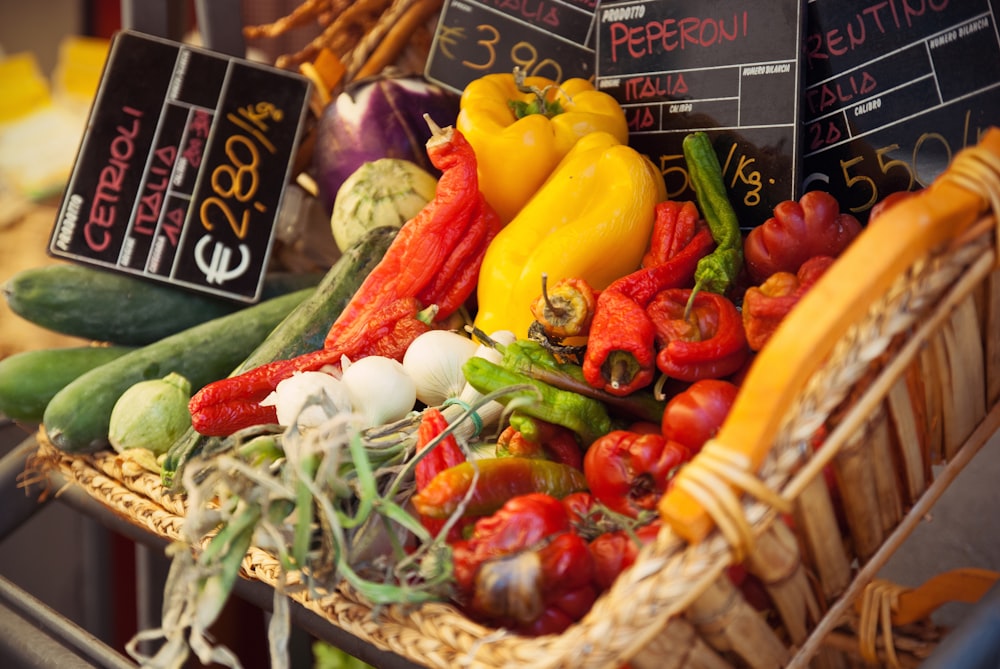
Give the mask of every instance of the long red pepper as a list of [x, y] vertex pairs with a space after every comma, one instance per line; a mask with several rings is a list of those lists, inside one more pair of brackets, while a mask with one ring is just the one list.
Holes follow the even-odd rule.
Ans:
[[645, 312], [646, 305], [663, 289], [691, 285], [698, 261], [713, 249], [714, 241], [706, 224], [700, 219], [696, 205], [692, 202], [667, 201], [657, 204], [653, 239], [645, 260], [654, 264], [640, 269], [615, 281], [598, 296], [583, 363], [583, 374], [588, 384], [618, 396], [625, 396], [651, 383], [655, 373], [655, 327]]
[[669, 377], [690, 382], [710, 378], [723, 378], [739, 370], [746, 361], [749, 351], [740, 314], [734, 303], [724, 296], [702, 290], [696, 294], [689, 315], [684, 316], [692, 290], [686, 289], [669, 289], [660, 292], [646, 309], [656, 327], [658, 344], [657, 367]]
[[474, 290], [485, 249], [501, 227], [501, 221], [479, 191], [475, 153], [460, 132], [450, 127], [443, 129], [434, 127], [434, 135], [427, 143], [428, 157], [442, 173], [434, 198], [414, 218], [404, 224], [379, 264], [374, 268], [328, 332], [323, 349], [289, 360], [276, 361], [236, 376], [216, 381], [199, 390], [188, 405], [196, 431], [211, 436], [226, 436], [244, 427], [276, 421], [275, 409], [258, 405], [276, 386], [297, 371], [317, 370], [328, 365], [338, 366], [343, 356], [353, 360], [370, 355], [382, 355], [400, 360], [410, 342], [429, 327], [418, 317], [423, 308], [433, 306], [437, 309], [435, 320], [444, 320], [466, 301]]

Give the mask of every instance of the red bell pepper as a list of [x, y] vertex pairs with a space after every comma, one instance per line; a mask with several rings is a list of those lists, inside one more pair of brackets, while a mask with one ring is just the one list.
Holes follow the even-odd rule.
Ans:
[[645, 310], [656, 327], [659, 350], [657, 354], [657, 368], [668, 377], [690, 382], [708, 378], [722, 378], [740, 370], [747, 358], [749, 353], [740, 313], [731, 300], [720, 294], [703, 291], [695, 293], [689, 315], [685, 313], [692, 291], [687, 289], [667, 289], [659, 293]]

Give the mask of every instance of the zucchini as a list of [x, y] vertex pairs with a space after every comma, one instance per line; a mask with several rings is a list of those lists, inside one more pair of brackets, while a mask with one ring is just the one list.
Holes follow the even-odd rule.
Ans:
[[[11, 277], [2, 289], [11, 310], [29, 322], [64, 335], [130, 346], [144, 346], [204, 322], [245, 309], [247, 305], [124, 274], [71, 264], [55, 264], [23, 270]], [[322, 278], [321, 274], [277, 273], [266, 277], [262, 292], [262, 300], [316, 286]]]
[[23, 351], [0, 360], [0, 413], [13, 420], [26, 423], [41, 423], [45, 407], [57, 392], [84, 373], [118, 358], [134, 349], [130, 347], [106, 346], [81, 346], [64, 348]]
[[[307, 352], [323, 348], [326, 335], [334, 322], [353, 297], [365, 279], [382, 259], [399, 229], [391, 227], [378, 227], [370, 231], [358, 242], [345, 251], [325, 275], [313, 296], [302, 303], [276, 328], [266, 340], [233, 370], [231, 375], [236, 375], [273, 361], [292, 358]], [[192, 428], [168, 450], [162, 465], [161, 474], [165, 486], [171, 489], [177, 473], [186, 461], [202, 450], [211, 438], [201, 435]]]
[[62, 389], [50, 400], [43, 414], [43, 424], [49, 440], [59, 449], [72, 453], [88, 453], [107, 448], [110, 415], [115, 403], [125, 390], [139, 381], [162, 377], [173, 371], [189, 379], [193, 387], [200, 387], [225, 376], [266, 338], [269, 333], [299, 304], [316, 290], [311, 288], [278, 297], [198, 325], [131, 352], [81, 375]]

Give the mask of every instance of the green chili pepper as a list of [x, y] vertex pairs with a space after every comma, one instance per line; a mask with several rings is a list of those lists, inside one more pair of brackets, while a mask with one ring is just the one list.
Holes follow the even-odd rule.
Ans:
[[525, 400], [515, 404], [518, 412], [568, 428], [578, 435], [584, 448], [612, 429], [612, 422], [604, 405], [598, 400], [552, 386], [528, 375], [491, 362], [475, 355], [462, 366], [467, 382], [478, 391], [483, 394], [510, 388], [510, 392], [499, 395], [497, 399], [502, 403], [507, 404], [516, 399]]
[[698, 204], [716, 242], [716, 249], [699, 261], [695, 274], [696, 284], [692, 296], [702, 288], [714, 293], [724, 294], [740, 272], [743, 262], [743, 244], [738, 218], [728, 198], [720, 163], [708, 135], [703, 132], [694, 132], [685, 136], [682, 146], [692, 185], [695, 191]]

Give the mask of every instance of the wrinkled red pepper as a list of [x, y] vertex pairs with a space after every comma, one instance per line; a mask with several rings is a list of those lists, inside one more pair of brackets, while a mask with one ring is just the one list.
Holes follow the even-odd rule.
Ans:
[[797, 273], [785, 272], [776, 272], [766, 279], [761, 285], [748, 288], [744, 295], [743, 301], [742, 318], [748, 344], [752, 350], [759, 351], [771, 337], [781, 322], [802, 297], [833, 263], [835, 258], [827, 256], [816, 256], [803, 263]]
[[686, 447], [657, 434], [616, 430], [598, 439], [587, 450], [584, 460], [584, 474], [591, 493], [596, 500], [614, 512], [634, 518], [644, 511], [653, 510], [679, 467], [690, 459], [693, 453]]
[[497, 442], [497, 456], [542, 457], [571, 466], [582, 471], [583, 454], [574, 432], [564, 427], [549, 422], [522, 416], [520, 422], [530, 421], [533, 427], [532, 434], [528, 435], [513, 425], [510, 425], [501, 432]]
[[656, 327], [656, 338], [659, 349], [656, 361], [658, 369], [669, 377], [690, 382], [708, 378], [722, 378], [739, 370], [747, 359], [749, 352], [740, 314], [734, 303], [725, 296], [705, 291], [698, 292], [694, 297], [690, 313], [685, 314], [692, 290], [680, 288], [661, 291], [647, 307], [647, 313]]
[[277, 421], [273, 407], [260, 407], [259, 402], [295, 371], [315, 370], [327, 365], [339, 366], [342, 356], [355, 360], [372, 354], [400, 359], [411, 341], [429, 327], [419, 315], [429, 306], [436, 310], [433, 320], [442, 321], [460, 308], [474, 291], [486, 247], [502, 226], [499, 218], [479, 191], [475, 153], [460, 132], [448, 127], [435, 133], [426, 146], [431, 163], [442, 172], [434, 199], [400, 229], [380, 263], [369, 274], [328, 332], [323, 350], [289, 360], [279, 361], [212, 383], [199, 390], [189, 404], [194, 429], [209, 436], [226, 436], [244, 427]]
[[747, 270], [753, 284], [760, 284], [772, 274], [781, 271], [795, 273], [804, 262], [810, 258], [822, 255], [837, 257], [860, 233], [862, 228], [857, 219], [849, 213], [841, 213], [837, 200], [830, 194], [824, 191], [811, 191], [804, 194], [798, 201], [788, 200], [775, 205], [773, 216], [749, 233], [744, 242], [744, 256]]
[[452, 544], [457, 601], [470, 616], [491, 624], [506, 627], [520, 634], [533, 635], [561, 632], [589, 610], [596, 598], [596, 591], [593, 581], [593, 562], [586, 542], [572, 530], [569, 517], [560, 501], [549, 495], [537, 493], [513, 497], [493, 514], [476, 522], [471, 537]]
[[707, 226], [700, 217], [695, 203], [667, 201], [657, 204], [653, 239], [646, 259], [653, 263], [613, 282], [598, 296], [583, 363], [584, 377], [590, 385], [618, 396], [625, 396], [651, 383], [655, 373], [655, 328], [644, 309], [661, 290], [691, 285], [698, 261], [712, 250], [715, 243]]
[[543, 459], [520, 457], [502, 457], [463, 462], [440, 472], [424, 488], [412, 496], [411, 502], [419, 514], [432, 518], [447, 518], [465, 501], [465, 516], [483, 516], [492, 513], [514, 496], [538, 492], [559, 498], [576, 491], [586, 489], [587, 482], [580, 470], [565, 464]]

